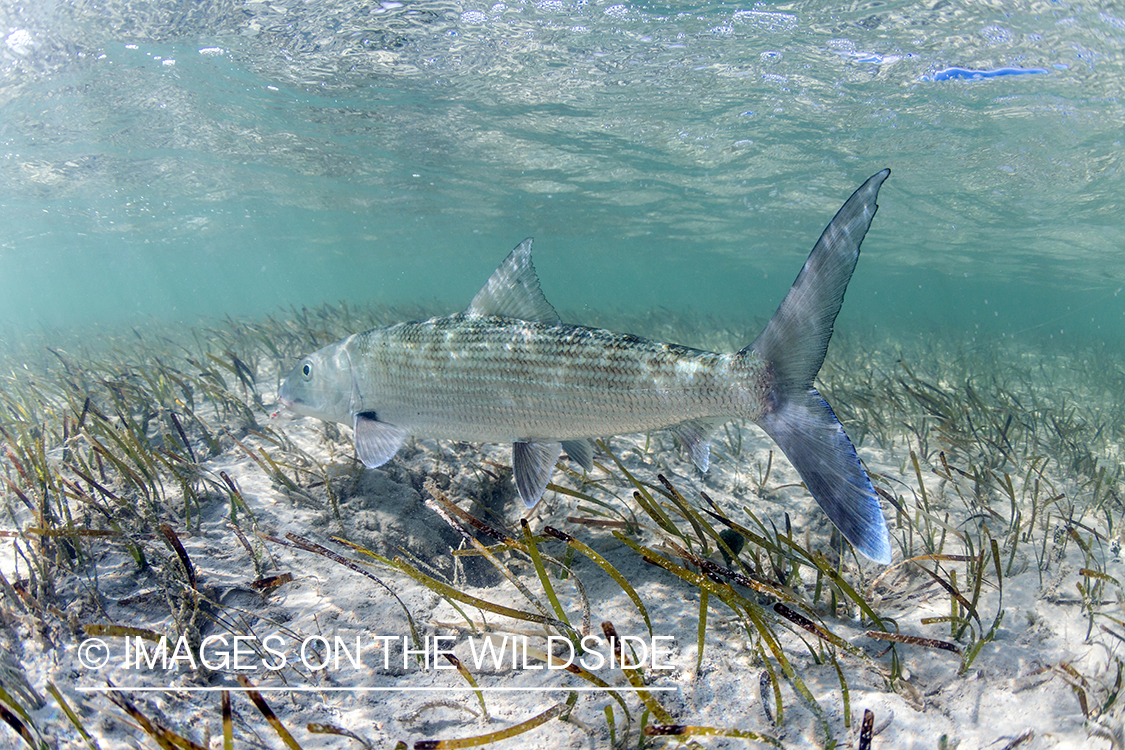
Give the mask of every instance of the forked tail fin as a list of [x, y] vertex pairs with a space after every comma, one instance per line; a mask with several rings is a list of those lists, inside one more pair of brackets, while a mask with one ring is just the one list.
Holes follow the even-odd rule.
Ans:
[[876, 195], [891, 171], [887, 168], [868, 179], [845, 203], [819, 238], [798, 277], [764, 330], [743, 353], [754, 352], [765, 360], [774, 382], [758, 424], [772, 437], [798, 471], [812, 495], [833, 522], [860, 553], [880, 564], [891, 563], [890, 539], [878, 498], [851, 442], [831, 408], [811, 384], [821, 367], [846, 288], [858, 259], [862, 241], [877, 210]]

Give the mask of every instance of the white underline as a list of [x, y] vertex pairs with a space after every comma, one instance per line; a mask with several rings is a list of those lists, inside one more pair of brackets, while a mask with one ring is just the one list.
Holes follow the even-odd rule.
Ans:
[[404, 687], [327, 687], [305, 686], [279, 687], [174, 687], [76, 686], [75, 691], [100, 693], [119, 692], [226, 692], [236, 693], [257, 692], [261, 693], [272, 692], [465, 692], [600, 692], [608, 693], [623, 692], [656, 692], [677, 691], [677, 687], [607, 687], [481, 687], [477, 688], [464, 686]]

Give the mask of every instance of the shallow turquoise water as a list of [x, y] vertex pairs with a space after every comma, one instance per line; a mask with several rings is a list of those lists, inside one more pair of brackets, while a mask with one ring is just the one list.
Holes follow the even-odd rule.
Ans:
[[[548, 298], [577, 321], [598, 311], [662, 308], [738, 319], [765, 318], [779, 301], [825, 223], [856, 186], [883, 166], [893, 168], [839, 324], [891, 332], [941, 329], [979, 341], [1051, 336], [1119, 345], [1125, 335], [1125, 172], [1125, 11], [1085, 3], [871, 2], [852, 3], [530, 2], [114, 2], [0, 5], [0, 319], [9, 336], [43, 323], [65, 327], [152, 317], [193, 323], [203, 316], [258, 314], [323, 302], [424, 302], [454, 310], [463, 307], [499, 261], [525, 236], [536, 237], [536, 261]], [[1013, 68], [1024, 74], [942, 80], [951, 67], [985, 71]]]

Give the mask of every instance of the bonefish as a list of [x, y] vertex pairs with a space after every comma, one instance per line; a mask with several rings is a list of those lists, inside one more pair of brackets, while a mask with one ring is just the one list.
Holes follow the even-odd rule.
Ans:
[[829, 405], [813, 387], [864, 238], [877, 209], [876, 197], [889, 169], [870, 177], [845, 203], [819, 238], [793, 285], [759, 337], [736, 353], [714, 353], [614, 332], [563, 323], [542, 292], [532, 263], [530, 238], [514, 248], [463, 312], [424, 321], [400, 323], [357, 333], [308, 355], [289, 373], [279, 389], [279, 401], [297, 413], [352, 426], [357, 457], [372, 469], [389, 461], [409, 436], [513, 444], [513, 471], [518, 493], [529, 508], [539, 502], [562, 451], [586, 469], [592, 468], [593, 438], [671, 428], [686, 446], [699, 470], [708, 471], [711, 431], [729, 419], [751, 419], [775, 441], [799, 473], [812, 496], [856, 549], [877, 563], [891, 562], [890, 540], [878, 498], [854, 448]]

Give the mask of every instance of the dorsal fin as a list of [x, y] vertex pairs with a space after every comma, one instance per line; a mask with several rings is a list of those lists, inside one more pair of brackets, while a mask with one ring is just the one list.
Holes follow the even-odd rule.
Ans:
[[531, 259], [532, 238], [528, 238], [518, 245], [500, 265], [473, 299], [465, 313], [472, 316], [499, 316], [543, 323], [553, 325], [561, 322], [561, 318], [544, 296]]

